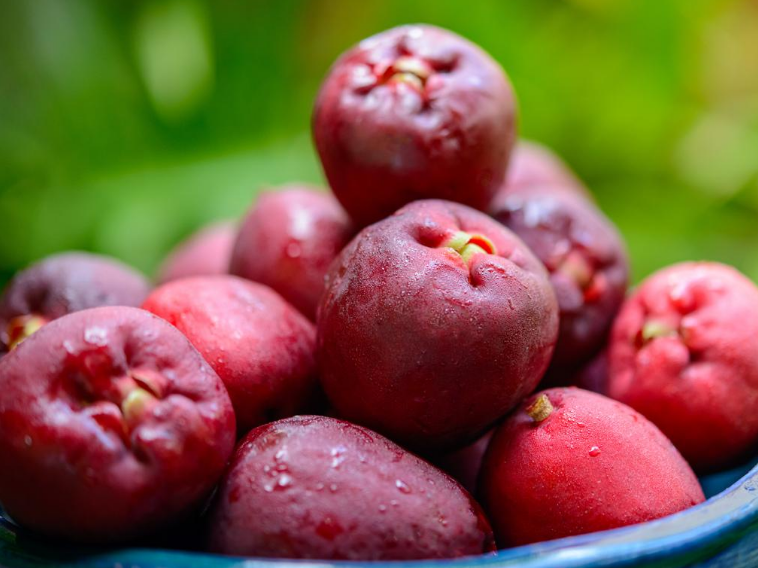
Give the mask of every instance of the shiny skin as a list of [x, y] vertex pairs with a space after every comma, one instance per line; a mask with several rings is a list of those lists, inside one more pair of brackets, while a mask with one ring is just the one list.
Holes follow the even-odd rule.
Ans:
[[223, 274], [228, 273], [229, 261], [233, 245], [237, 235], [236, 223], [230, 222], [221, 222], [204, 227], [179, 244], [175, 249], [171, 251], [161, 266], [158, 281], [164, 283], [173, 280], [195, 276]]
[[549, 375], [570, 376], [597, 353], [605, 342], [614, 318], [624, 299], [629, 275], [628, 259], [623, 241], [616, 228], [594, 204], [557, 186], [546, 185], [514, 188], [498, 196], [490, 210], [492, 216], [517, 234], [544, 264], [548, 271], [560, 307], [560, 331]]
[[[427, 200], [409, 204], [394, 215], [363, 230], [343, 251], [329, 272], [318, 318], [318, 353], [324, 390], [340, 416], [378, 431], [407, 446], [426, 453], [453, 449], [471, 442], [535, 388], [549, 362], [557, 334], [558, 320], [557, 303], [543, 267], [519, 238], [486, 215], [463, 205], [439, 200]], [[489, 237], [498, 254], [477, 253], [467, 262], [445, 243], [460, 230]]]
[[66, 252], [46, 257], [18, 273], [7, 286], [0, 301], [0, 341], [7, 349], [9, 341], [9, 328], [15, 318], [36, 314], [49, 321], [70, 313], [89, 308], [112, 305], [139, 306], [149, 292], [150, 285], [143, 275], [115, 259], [105, 256], [81, 252]]
[[497, 429], [486, 456], [481, 479], [482, 502], [490, 514], [499, 547], [510, 547], [610, 529], [652, 520], [684, 510], [703, 501], [704, 495], [693, 471], [666, 437], [651, 423], [633, 409], [603, 396], [576, 388], [558, 388], [542, 391], [555, 409], [546, 419], [538, 423], [525, 411], [538, 395], [532, 396]]
[[270, 286], [310, 319], [315, 321], [317, 306], [324, 288], [324, 277], [331, 263], [354, 234], [349, 218], [337, 201], [328, 193], [306, 186], [293, 185], [262, 193], [245, 217], [232, 254], [230, 272], [238, 276]]
[[[484, 211], [503, 180], [515, 135], [516, 110], [511, 85], [499, 65], [477, 46], [447, 30], [425, 25], [414, 25], [394, 28], [364, 40], [341, 56], [333, 66], [321, 87], [313, 113], [313, 136], [325, 174], [336, 197], [360, 228], [385, 217], [405, 204], [418, 199], [439, 198], [460, 202]], [[399, 73], [406, 61], [421, 69], [422, 79], [405, 80], [410, 74]]]
[[[102, 543], [128, 540], [140, 536], [150, 536], [200, 506], [220, 477], [234, 448], [235, 424], [231, 403], [221, 380], [181, 333], [164, 321], [136, 307], [104, 307], [76, 312], [45, 325], [0, 361], [0, 491], [0, 501], [14, 521], [41, 534], [74, 542]], [[140, 389], [152, 392], [146, 406], [127, 409], [128, 394]]]
[[153, 291], [143, 304], [143, 308], [159, 316], [178, 328], [207, 360], [225, 384], [235, 409], [239, 429], [243, 433], [262, 423], [292, 415], [305, 409], [316, 400], [318, 389], [315, 361], [315, 326], [269, 287], [229, 275], [188, 278], [167, 283]]
[[[758, 288], [735, 269], [717, 263], [700, 262], [672, 265], [648, 277], [625, 303], [614, 325], [610, 343], [608, 394], [636, 409], [657, 425], [672, 441], [697, 471], [713, 471], [733, 464], [753, 454], [758, 437]], [[642, 334], [649, 322], [658, 322], [659, 333]]]
[[403, 560], [433, 558], [450, 558], [491, 552], [494, 548], [491, 530], [479, 507], [453, 479], [385, 438], [365, 428], [336, 419], [318, 416], [298, 416], [256, 428], [242, 441], [211, 509], [208, 526], [210, 550], [227, 554], [279, 558], [374, 560]]

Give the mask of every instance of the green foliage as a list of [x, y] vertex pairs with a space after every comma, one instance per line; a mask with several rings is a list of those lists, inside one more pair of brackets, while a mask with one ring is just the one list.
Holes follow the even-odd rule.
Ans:
[[4, 0], [0, 28], [0, 215], [4, 238], [0, 240], [0, 281], [35, 258], [65, 248], [84, 248], [114, 254], [150, 273], [173, 243], [207, 220], [241, 215], [262, 185], [322, 179], [308, 136], [311, 105], [321, 79], [336, 55], [363, 37], [397, 24], [422, 21], [449, 27], [483, 46], [505, 66], [520, 100], [522, 134], [552, 146], [574, 166], [627, 237], [637, 279], [668, 262], [705, 257], [732, 263], [758, 278], [758, 222], [758, 7], [749, 0], [394, 0], [367, 2], [348, 0], [275, 1], [147, 0], [133, 2], [89, 0]]

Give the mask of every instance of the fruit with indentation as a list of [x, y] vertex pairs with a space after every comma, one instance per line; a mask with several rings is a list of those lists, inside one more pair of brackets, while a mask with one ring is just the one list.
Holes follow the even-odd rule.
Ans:
[[485, 456], [480, 484], [482, 502], [489, 513], [500, 548], [516, 546], [616, 528], [657, 519], [686, 509], [703, 501], [703, 492], [691, 468], [663, 433], [632, 408], [598, 394], [575, 388], [557, 388], [540, 392], [527, 399], [496, 431]]
[[543, 266], [516, 235], [486, 215], [460, 204], [428, 199], [408, 205], [394, 215], [363, 230], [343, 251], [329, 272], [318, 320], [318, 351], [323, 386], [338, 415], [374, 429], [405, 445], [426, 453], [454, 449], [475, 440], [537, 385], [549, 362], [557, 334], [558, 320], [557, 303]]
[[166, 322], [145, 311], [129, 307], [103, 307], [75, 312], [47, 324], [0, 361], [0, 490], [0, 502], [15, 522], [44, 535], [77, 542], [104, 543], [150, 536], [196, 511], [218, 480], [234, 447], [235, 425], [231, 403], [221, 380], [182, 334]]
[[152, 292], [143, 304], [143, 308], [166, 320], [183, 332], [219, 375], [226, 386], [235, 409], [238, 428], [243, 433], [262, 423], [296, 414], [320, 402], [315, 363], [315, 326], [269, 287], [229, 275], [188, 278], [166, 283]]
[[304, 559], [397, 560], [448, 558], [481, 554], [495, 550], [491, 530], [479, 507], [458, 483], [436, 468], [371, 430], [340, 420], [318, 416], [299, 416], [258, 427], [242, 440], [210, 511], [209, 528], [209, 546], [212, 551], [239, 556]]
[[608, 394], [638, 410], [653, 422], [667, 435], [697, 471], [713, 471], [749, 458], [758, 442], [758, 288], [734, 268], [712, 262], [675, 264], [648, 277], [624, 304], [614, 325], [609, 348], [609, 369]]
[[70, 313], [89, 308], [114, 305], [139, 306], [149, 292], [150, 286], [146, 279], [135, 270], [110, 257], [82, 252], [67, 252], [46, 257], [18, 273], [7, 286], [0, 301], [0, 343], [4, 349], [12, 349], [48, 322]]
[[414, 25], [394, 28], [364, 40], [337, 59], [323, 83], [313, 110], [313, 136], [325, 174], [336, 197], [360, 228], [385, 217], [405, 204], [419, 199], [438, 198], [460, 202], [481, 210], [487, 207], [504, 178], [515, 137], [516, 110], [511, 86], [501, 67], [480, 48], [450, 31], [427, 25]]

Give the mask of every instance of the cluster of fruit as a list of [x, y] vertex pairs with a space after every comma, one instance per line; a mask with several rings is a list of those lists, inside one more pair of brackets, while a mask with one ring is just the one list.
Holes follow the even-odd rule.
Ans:
[[408, 26], [370, 37], [338, 59], [316, 100], [312, 132], [333, 195], [299, 186], [261, 195], [238, 230], [228, 224], [205, 230], [171, 255], [154, 290], [143, 277], [114, 260], [76, 252], [49, 257], [18, 274], [0, 302], [0, 328], [6, 353], [0, 361], [0, 501], [11, 519], [41, 535], [75, 542], [104, 543], [147, 539], [175, 527], [202, 526], [204, 547], [220, 553], [274, 557], [380, 559], [448, 558], [633, 524], [675, 513], [705, 500], [695, 473], [720, 469], [748, 457], [758, 438], [758, 289], [737, 271], [715, 263], [684, 263], [654, 274], [625, 300], [629, 267], [621, 238], [572, 171], [546, 149], [515, 140], [515, 103], [502, 69], [479, 48], [450, 32], [427, 26]]

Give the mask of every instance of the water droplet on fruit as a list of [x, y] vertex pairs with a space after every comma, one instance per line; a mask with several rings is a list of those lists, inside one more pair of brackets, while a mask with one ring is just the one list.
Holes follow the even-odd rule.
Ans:
[[332, 459], [331, 466], [332, 468], [336, 469], [344, 462], [346, 449], [344, 446], [339, 446], [332, 449], [331, 452]]
[[379, 512], [381, 513], [385, 513], [387, 510], [387, 509], [386, 505], [382, 504], [381, 503], [378, 507]]
[[283, 474], [279, 476], [275, 486], [275, 489], [279, 490], [283, 490], [291, 486], [293, 481], [292, 477], [287, 474]]
[[278, 462], [285, 461], [287, 457], [287, 453], [286, 449], [282, 448], [282, 449], [278, 450], [274, 457], [275, 461]]
[[393, 507], [398, 507], [399, 503], [398, 501], [393, 499], [393, 500], [390, 501], [390, 505]]
[[31, 436], [27, 435], [24, 438], [24, 442], [27, 447], [31, 447], [33, 443]]
[[600, 455], [601, 451], [599, 447], [597, 446], [592, 446], [590, 450], [589, 451], [589, 455], [592, 457], [596, 457]]
[[396, 479], [395, 484], [398, 490], [402, 493], [407, 494], [411, 493], [411, 490], [409, 486], [403, 481], [399, 479]]
[[301, 256], [302, 250], [301, 246], [297, 243], [289, 243], [286, 248], [286, 255], [290, 258], [297, 258]]
[[320, 483], [317, 483], [315, 487], [316, 491], [322, 491], [324, 488], [325, 487], [323, 483], [319, 482]]
[[332, 493], [336, 493], [337, 489], [338, 491], [338, 486], [336, 483], [332, 483], [331, 485], [330, 483], [329, 489]]
[[276, 470], [279, 472], [283, 472], [288, 471], [288, 467], [287, 464], [281, 463], [276, 466]]
[[581, 428], [585, 428], [586, 427], [585, 423], [581, 422], [578, 422], [576, 423], [577, 427]]
[[108, 341], [108, 333], [106, 329], [99, 327], [92, 327], [86, 329], [84, 333], [84, 340], [88, 343], [98, 346], [103, 346], [107, 345]]

